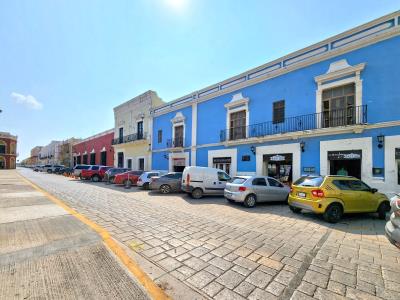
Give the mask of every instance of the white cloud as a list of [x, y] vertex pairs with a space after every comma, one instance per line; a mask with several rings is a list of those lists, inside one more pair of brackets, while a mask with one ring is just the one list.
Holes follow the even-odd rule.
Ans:
[[29, 108], [32, 109], [36, 110], [40, 110], [43, 108], [43, 104], [37, 100], [34, 96], [30, 95], [23, 95], [18, 93], [12, 92], [10, 96], [13, 98], [16, 103], [24, 105]]

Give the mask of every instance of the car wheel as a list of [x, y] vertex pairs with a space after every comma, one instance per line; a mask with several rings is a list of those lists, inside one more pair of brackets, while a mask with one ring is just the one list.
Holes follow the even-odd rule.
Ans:
[[96, 175], [92, 177], [92, 181], [95, 182], [99, 182], [99, 176]]
[[163, 194], [167, 194], [171, 192], [171, 187], [169, 185], [165, 184], [163, 185], [161, 185], [160, 188], [160, 192]]
[[388, 202], [384, 202], [380, 204], [377, 211], [379, 219], [384, 220], [386, 219], [386, 213], [390, 211], [390, 206]]
[[248, 195], [245, 199], [244, 204], [246, 207], [251, 208], [255, 206], [256, 204], [256, 196], [253, 194]]
[[199, 188], [195, 188], [191, 193], [192, 198], [197, 199], [198, 199], [202, 198], [203, 194], [203, 191]]
[[289, 205], [290, 210], [294, 213], [298, 213], [297, 214], [301, 212], [301, 208], [296, 207]]
[[343, 214], [343, 209], [341, 205], [337, 203], [333, 203], [328, 206], [323, 215], [323, 216], [325, 220], [326, 221], [330, 223], [336, 223], [342, 218]]

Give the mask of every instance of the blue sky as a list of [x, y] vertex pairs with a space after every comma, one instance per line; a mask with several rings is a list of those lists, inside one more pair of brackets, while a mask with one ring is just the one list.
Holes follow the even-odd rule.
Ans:
[[191, 92], [222, 80], [381, 16], [399, 9], [400, 0], [325, 1], [315, 0], [292, 1], [242, 0], [132, 0], [100, 1], [50, 0], [22, 1], [0, 1], [0, 109], [4, 110], [0, 115], [0, 131], [8, 131], [19, 136], [18, 147], [19, 159], [27, 158], [32, 147], [71, 137], [85, 137], [113, 127], [113, 107], [149, 89], [155, 90], [164, 101], [170, 101]]

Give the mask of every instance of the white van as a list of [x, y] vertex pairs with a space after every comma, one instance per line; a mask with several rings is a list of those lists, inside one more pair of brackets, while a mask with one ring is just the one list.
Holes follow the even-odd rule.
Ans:
[[190, 193], [193, 198], [198, 199], [205, 195], [224, 195], [224, 191], [226, 184], [231, 178], [228, 174], [223, 171], [219, 169], [206, 167], [189, 166], [184, 169], [182, 177], [182, 190], [185, 192]]

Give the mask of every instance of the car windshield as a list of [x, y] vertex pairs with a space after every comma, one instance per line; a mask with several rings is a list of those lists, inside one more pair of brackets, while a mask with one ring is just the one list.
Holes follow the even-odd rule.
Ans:
[[242, 184], [247, 180], [246, 178], [238, 177], [234, 177], [231, 182], [231, 183], [236, 184]]
[[320, 187], [324, 179], [324, 177], [320, 176], [313, 177], [309, 176], [304, 176], [297, 180], [293, 185], [297, 186], [310, 187]]

